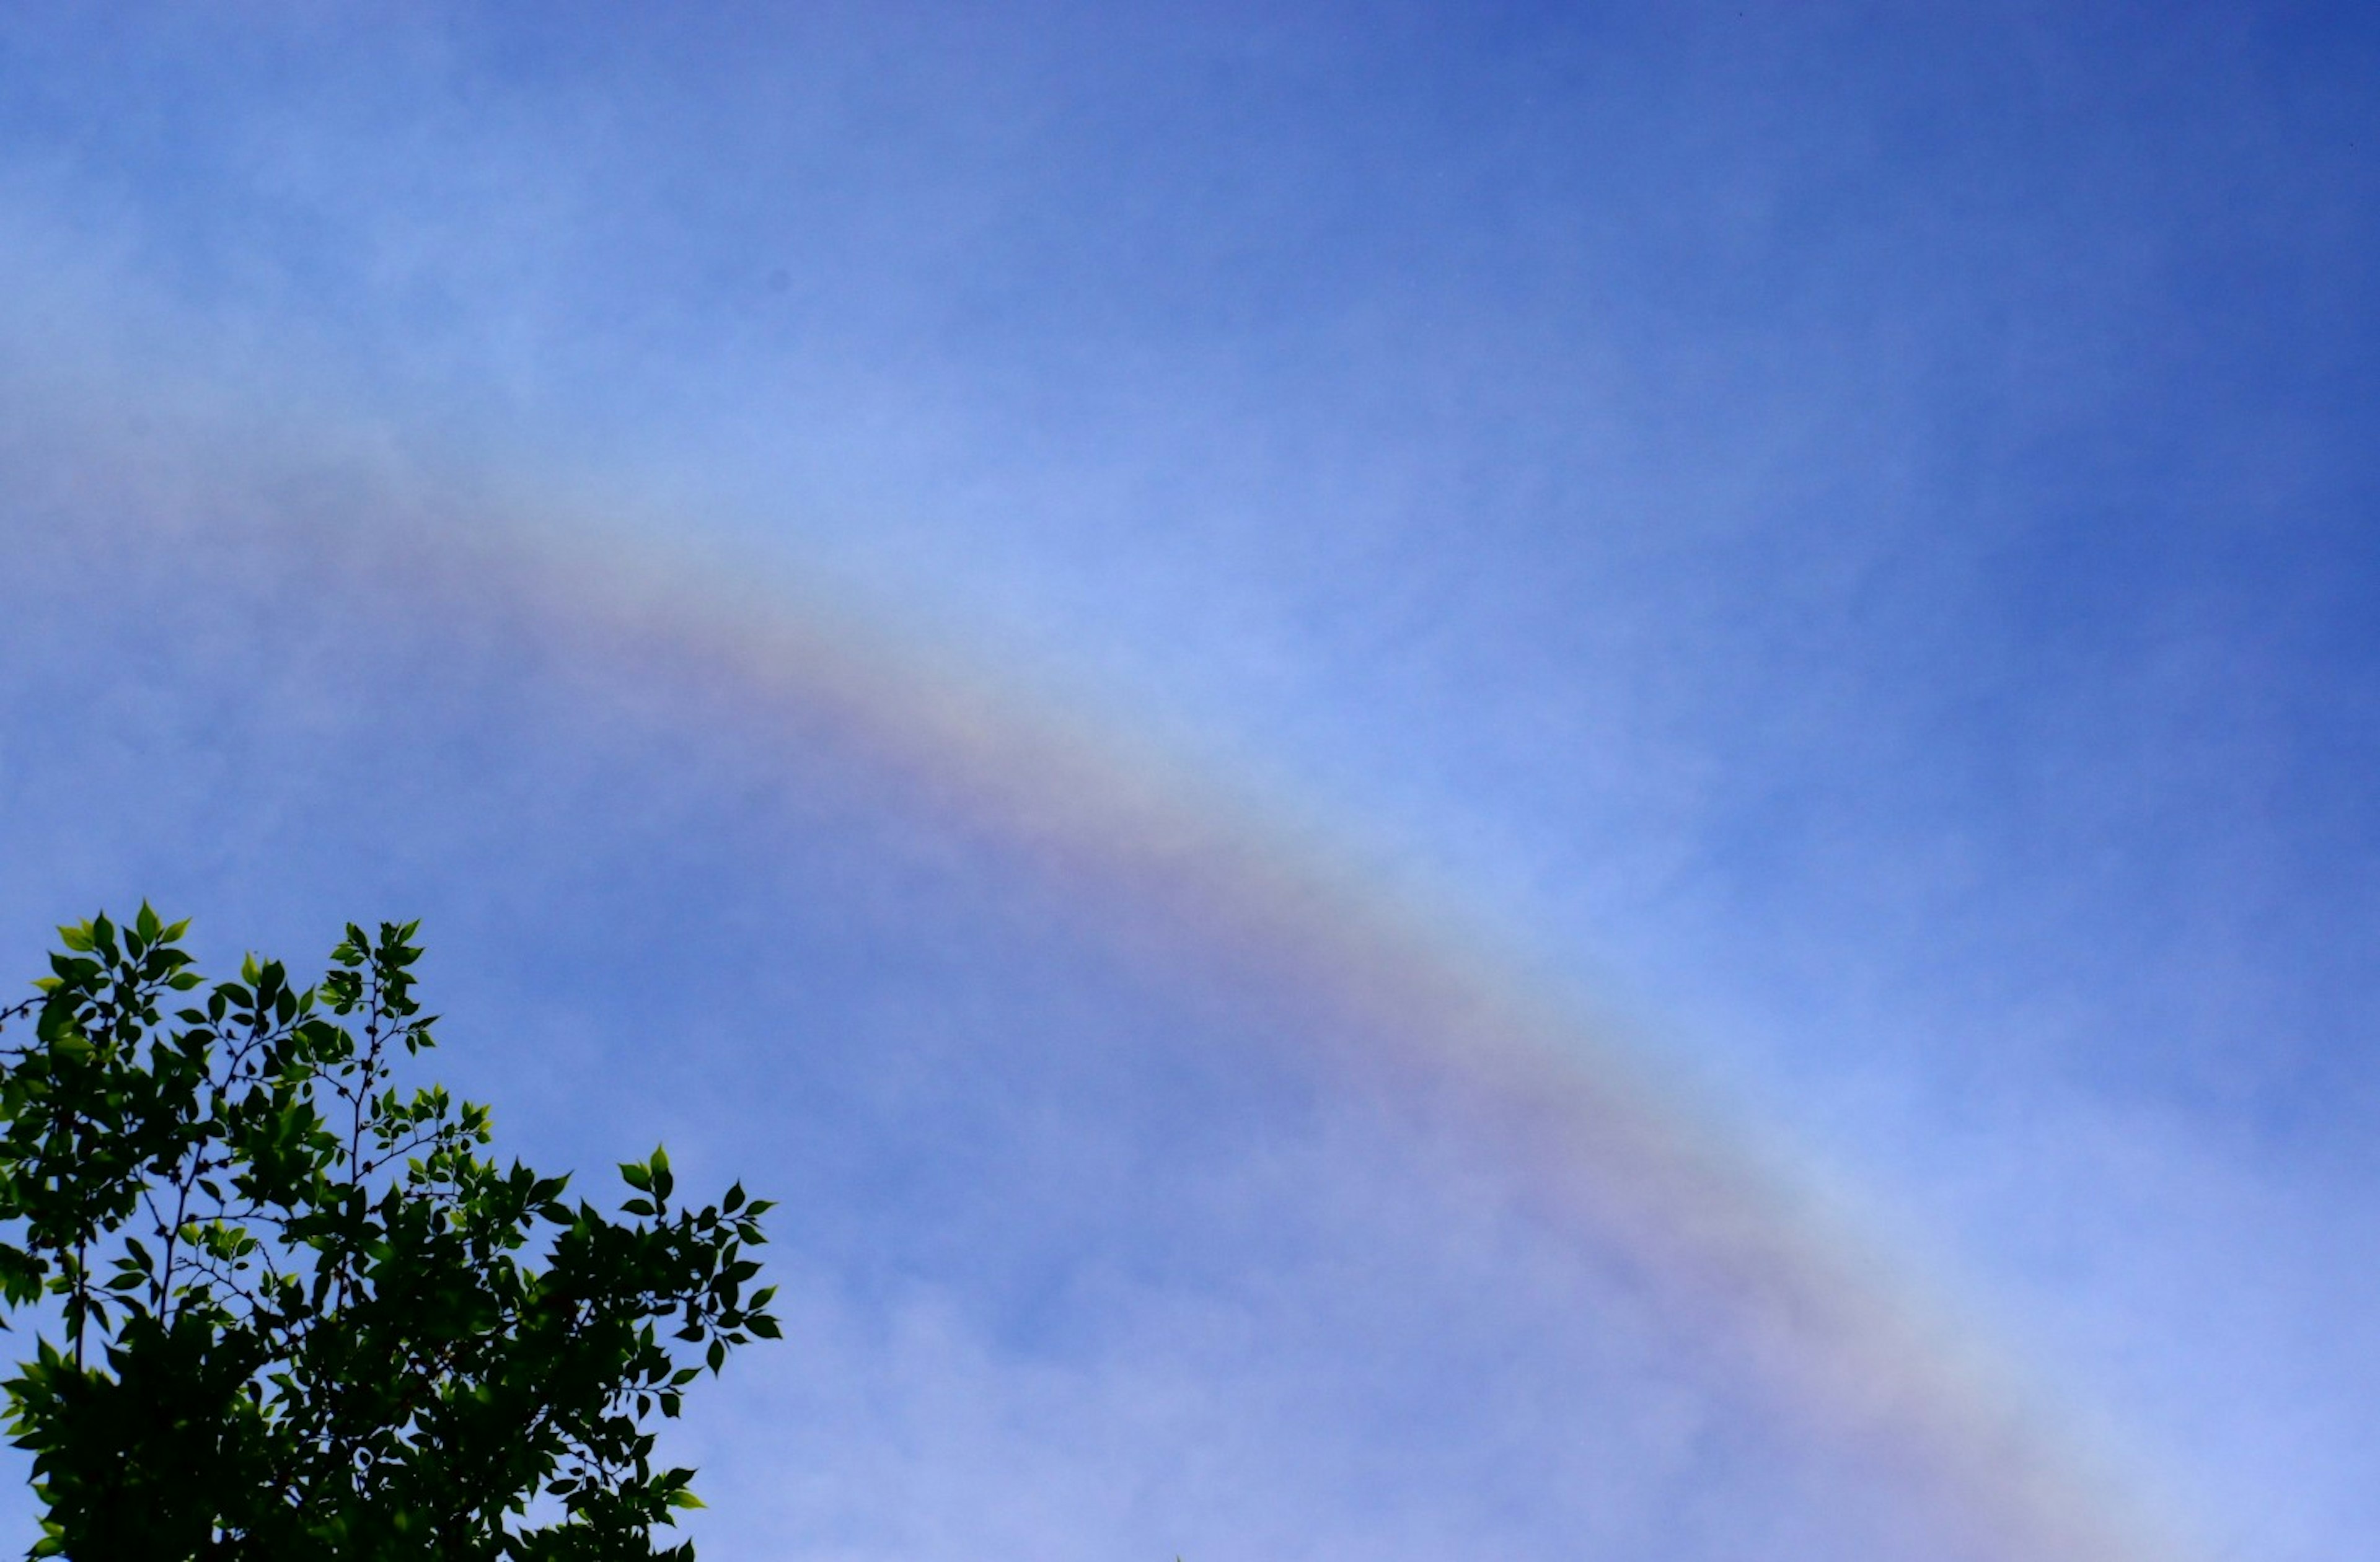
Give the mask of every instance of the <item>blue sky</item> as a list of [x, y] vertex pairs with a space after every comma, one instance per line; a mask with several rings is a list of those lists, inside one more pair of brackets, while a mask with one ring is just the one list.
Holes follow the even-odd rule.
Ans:
[[[0, 21], [0, 951], [30, 975], [50, 923], [151, 896], [218, 951], [311, 952], [345, 916], [422, 916], [455, 1078], [492, 1098], [523, 1150], [592, 1168], [666, 1137], [682, 1165], [780, 1192], [794, 1340], [698, 1408], [705, 1555], [818, 1557], [2034, 1556], [1855, 1439], [1814, 1433], [1693, 1314], [1560, 1217], [1492, 1131], [1307, 1037], [1336, 1011], [1126, 877], [1081, 882], [703, 636], [798, 624], [907, 693], [985, 689], [987, 719], [1102, 754], [1318, 872], [1600, 1038], [1569, 1064], [1642, 1078], [1857, 1259], [1877, 1295], [1984, 1362], [2061, 1468], [2161, 1555], [2307, 1560], [2352, 1553], [2380, 1517], [2368, 1407], [2380, 1388], [2374, 580], [2374, 30], [2349, 9], [2071, 6], [1068, 8], [320, 6], [52, 8]], [[575, 574], [688, 580], [668, 611], [615, 611]]]

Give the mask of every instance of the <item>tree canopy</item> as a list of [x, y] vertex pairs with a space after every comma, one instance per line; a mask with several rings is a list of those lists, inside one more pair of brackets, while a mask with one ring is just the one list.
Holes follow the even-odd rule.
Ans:
[[627, 1193], [613, 1215], [566, 1196], [568, 1179], [492, 1159], [490, 1108], [397, 1077], [433, 1037], [415, 994], [415, 925], [347, 926], [319, 982], [298, 987], [280, 963], [248, 958], [235, 981], [206, 982], [171, 926], [145, 905], [128, 926], [101, 917], [67, 926], [36, 997], [1, 1011], [0, 1131], [0, 1302], [35, 1331], [31, 1353], [6, 1386], [8, 1431], [30, 1453], [44, 1531], [32, 1554], [77, 1558], [482, 1559], [691, 1558], [689, 1543], [660, 1550], [654, 1533], [693, 1506], [689, 1470], [654, 1467], [654, 1417], [676, 1417], [688, 1385], [752, 1338], [777, 1336], [769, 1289], [750, 1290], [767, 1204], [735, 1187], [699, 1210], [678, 1202], [666, 1153], [618, 1168]]

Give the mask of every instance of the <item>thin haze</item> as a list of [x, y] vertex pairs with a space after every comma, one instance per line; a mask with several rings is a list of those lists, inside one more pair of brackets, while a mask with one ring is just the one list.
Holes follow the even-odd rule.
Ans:
[[1858, 7], [1645, 14], [1026, 11], [954, 18], [868, 8], [42, 14], [0, 31], [11, 570], [0, 587], [0, 941], [28, 970], [43, 923], [148, 893], [223, 941], [307, 951], [335, 915], [424, 914], [471, 1043], [452, 1057], [531, 1144], [592, 1167], [665, 1132], [680, 1159], [793, 1185], [785, 1251], [807, 1332], [693, 1435], [714, 1478], [707, 1551], [808, 1556], [1938, 1556], [1970, 1544], [1884, 1451], [1797, 1431], [1706, 1328], [1541, 1201], [1545, 1181], [1478, 1123], [1310, 1061], [1311, 995], [1236, 989], [1094, 932], [1023, 854], [892, 788], [830, 722], [771, 719], [675, 636], [565, 632], [500, 587], [428, 594], [391, 529], [527, 515], [549, 551], [722, 561], [795, 622], [822, 600], [920, 664], [966, 668], [1239, 796], [1537, 991], [1633, 1016], [1621, 1046], [1876, 1265], [1871, 1292], [1973, 1354], [2095, 1504], [2245, 1558], [2339, 1556], [2380, 1521], [2368, 1469], [2375, 1337], [2372, 871], [2372, 37], [2345, 15]]

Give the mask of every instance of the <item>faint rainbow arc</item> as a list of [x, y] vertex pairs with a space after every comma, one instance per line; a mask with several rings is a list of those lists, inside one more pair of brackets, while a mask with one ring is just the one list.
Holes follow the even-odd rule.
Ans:
[[[1050, 882], [1141, 915], [1106, 926], [1109, 937], [1176, 943], [1295, 997], [1368, 1038], [1364, 1064], [1423, 1081], [1488, 1125], [1552, 1210], [1629, 1265], [1819, 1433], [1888, 1452], [1944, 1526], [1942, 1553], [2025, 1562], [2152, 1562], [2173, 1556], [1981, 1368], [1954, 1336], [1932, 1326], [1712, 1131], [1660, 1100], [1580, 1023], [1317, 850], [1130, 746], [830, 609], [596, 523], [603, 510], [420, 480], [399, 461], [369, 450], [297, 463], [258, 485], [254, 454], [155, 460], [97, 479], [126, 514], [160, 514], [195, 488], [232, 502], [279, 554], [437, 610], [521, 615], [558, 640], [670, 659], [731, 685], [737, 707], [831, 738], [907, 794], [887, 805], [926, 809], [1009, 849]], [[452, 525], [455, 513], [489, 517], [477, 528]]]

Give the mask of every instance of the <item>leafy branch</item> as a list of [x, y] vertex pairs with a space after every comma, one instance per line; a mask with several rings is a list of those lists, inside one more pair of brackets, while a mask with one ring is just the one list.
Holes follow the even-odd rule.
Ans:
[[780, 1333], [754, 1259], [768, 1205], [736, 1188], [699, 1210], [678, 1205], [665, 1152], [618, 1168], [629, 1193], [614, 1216], [565, 1198], [569, 1180], [491, 1159], [492, 1113], [437, 1086], [398, 1087], [400, 1063], [436, 1045], [415, 995], [416, 925], [348, 926], [317, 984], [297, 988], [279, 962], [244, 961], [237, 980], [207, 985], [179, 943], [186, 930], [144, 906], [128, 926], [101, 916], [65, 927], [37, 998], [0, 1009], [0, 1031], [31, 1018], [31, 1039], [0, 1047], [0, 1304], [41, 1320], [33, 1356], [6, 1385], [8, 1431], [34, 1455], [35, 1489], [47, 1512], [35, 1556], [304, 1558], [690, 1558], [690, 1545], [656, 1551], [652, 1532], [696, 1502], [687, 1470], [655, 1470], [650, 1418], [678, 1416], [686, 1386], [738, 1346]]

